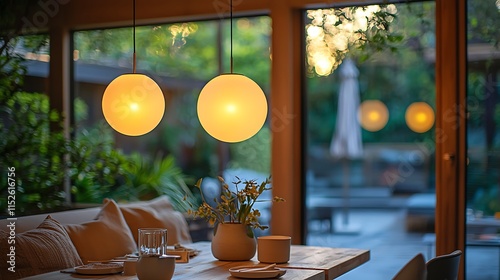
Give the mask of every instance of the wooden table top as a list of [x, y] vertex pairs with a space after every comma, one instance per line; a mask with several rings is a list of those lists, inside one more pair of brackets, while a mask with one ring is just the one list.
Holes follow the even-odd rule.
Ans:
[[[286, 274], [281, 277], [282, 280], [331, 280], [357, 267], [366, 262], [370, 259], [370, 250], [343, 248], [315, 247], [300, 245], [292, 245], [290, 259], [289, 263], [277, 265], [287, 270]], [[212, 256], [210, 246], [210, 242], [197, 242], [185, 246], [191, 248], [200, 250], [200, 254], [190, 259], [189, 263], [176, 263], [173, 280], [218, 279], [226, 279], [235, 280], [240, 279], [231, 276], [228, 270], [233, 267], [245, 265], [254, 265], [259, 264], [256, 256], [250, 261], [237, 262], [219, 261]], [[63, 273], [56, 271], [48, 273], [25, 278], [31, 280], [59, 280], [82, 279], [129, 280], [136, 280], [138, 276], [108, 275], [83, 275]]]

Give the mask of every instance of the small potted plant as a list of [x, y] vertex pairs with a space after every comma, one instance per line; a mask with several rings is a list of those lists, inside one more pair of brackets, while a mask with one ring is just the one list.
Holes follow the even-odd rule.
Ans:
[[[258, 229], [264, 230], [269, 227], [260, 224], [259, 219], [261, 214], [259, 210], [254, 207], [255, 203], [264, 200], [258, 200], [260, 195], [265, 191], [270, 189], [271, 180], [268, 178], [259, 184], [254, 180], [242, 180], [236, 177], [235, 186], [234, 190], [231, 189], [222, 177], [217, 177], [221, 184], [221, 195], [209, 204], [203, 194], [202, 187], [202, 179], [198, 180], [196, 186], [200, 191], [202, 198], [202, 203], [197, 209], [188, 211], [188, 213], [197, 217], [205, 218], [209, 224], [214, 226], [214, 236], [212, 240], [212, 253], [218, 260], [229, 260], [234, 261], [249, 260], [255, 255], [256, 249], [256, 242], [253, 230]], [[274, 197], [271, 202], [281, 202], [285, 200], [279, 197]]]

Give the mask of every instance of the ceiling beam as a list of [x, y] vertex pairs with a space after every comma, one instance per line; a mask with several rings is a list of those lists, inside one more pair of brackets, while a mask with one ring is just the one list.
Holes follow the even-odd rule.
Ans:
[[[63, 22], [68, 29], [76, 30], [109, 27], [130, 26], [133, 18], [132, 11], [133, 1], [115, 0], [98, 1], [96, 0], [49, 0], [56, 3], [61, 2], [59, 11], [56, 16], [60, 19], [50, 22]], [[229, 18], [229, 5], [227, 0], [216, 0], [212, 1], [198, 0], [183, 0], [180, 6], [179, 2], [156, 0], [142, 0], [136, 2], [136, 19], [138, 25], [159, 23], [222, 18]], [[263, 0], [254, 0], [250, 1], [234, 0], [233, 5], [234, 16], [246, 16], [260, 14], [268, 14], [268, 9], [269, 1]]]
[[[59, 26], [63, 24], [65, 29], [74, 30], [128, 26], [132, 26], [132, 10], [133, 4], [132, 0], [127, 1], [121, 0], [48, 0], [46, 1], [37, 1], [34, 5], [32, 14], [23, 18], [23, 23], [29, 33], [44, 32], [48, 30], [47, 26]], [[181, 6], [179, 2], [159, 0], [142, 0], [136, 2], [136, 17], [138, 25], [184, 21], [189, 20], [203, 20], [221, 18], [229, 18], [229, 0], [215, 0], [211, 1], [199, 0], [183, 0]], [[365, 5], [374, 4], [381, 1], [369, 0], [344, 1], [334, 0], [327, 1], [321, 0], [286, 0], [282, 8], [302, 9], [352, 5]], [[272, 3], [268, 0], [233, 0], [233, 8], [234, 16], [245, 16], [269, 14]]]

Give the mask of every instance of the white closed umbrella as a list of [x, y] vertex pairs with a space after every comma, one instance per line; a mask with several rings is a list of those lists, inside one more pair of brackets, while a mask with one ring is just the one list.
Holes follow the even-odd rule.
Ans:
[[360, 103], [358, 77], [359, 72], [354, 63], [351, 59], [345, 59], [339, 67], [341, 81], [340, 82], [338, 105], [337, 116], [335, 130], [330, 147], [330, 153], [333, 158], [342, 160], [343, 166], [343, 199], [344, 203], [343, 220], [343, 225], [347, 228], [349, 223], [348, 219], [349, 203], [348, 205], [350, 173], [349, 169], [350, 165], [350, 160], [362, 157], [363, 153], [361, 134], [361, 128], [358, 119], [358, 108]]

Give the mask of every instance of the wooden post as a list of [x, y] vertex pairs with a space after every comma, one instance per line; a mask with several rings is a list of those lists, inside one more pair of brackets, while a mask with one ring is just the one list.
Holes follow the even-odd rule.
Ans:
[[304, 242], [302, 209], [304, 205], [302, 198], [301, 175], [302, 167], [301, 144], [302, 140], [301, 121], [301, 67], [302, 63], [301, 45], [302, 23], [300, 10], [292, 8], [286, 0], [272, 0], [270, 4], [273, 34], [272, 39], [272, 57], [270, 117], [270, 127], [272, 134], [272, 169], [273, 195], [283, 197], [287, 202], [273, 204], [272, 210], [271, 233], [276, 234], [288, 235], [292, 237], [292, 243], [297, 244]]
[[[466, 40], [465, 1], [461, 0], [450, 1], [446, 0], [438, 0], [436, 4], [436, 31], [437, 35], [436, 56], [436, 102], [438, 114], [436, 120], [436, 220], [435, 224], [436, 238], [436, 255], [448, 254], [457, 249], [465, 251], [465, 201], [466, 145], [465, 141], [466, 107]], [[459, 279], [464, 279], [464, 261], [462, 261], [460, 270]]]
[[[50, 27], [50, 59], [49, 82], [49, 101], [51, 110], [55, 110], [62, 114], [63, 120], [63, 128], [65, 139], [70, 139], [71, 107], [70, 83], [71, 77], [70, 61], [71, 57], [70, 54], [71, 48], [70, 44], [71, 40], [69, 31], [60, 25], [55, 25]], [[66, 197], [66, 203], [70, 204], [71, 202], [69, 177], [67, 175], [64, 184], [64, 190], [67, 194]], [[58, 127], [53, 127], [50, 129], [61, 129]]]

